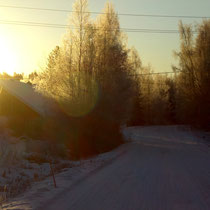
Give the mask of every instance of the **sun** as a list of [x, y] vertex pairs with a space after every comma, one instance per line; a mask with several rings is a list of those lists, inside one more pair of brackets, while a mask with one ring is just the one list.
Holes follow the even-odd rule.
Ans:
[[0, 36], [0, 72], [6, 72], [8, 74], [13, 75], [13, 74], [16, 70], [18, 65], [18, 61], [17, 54], [15, 52], [14, 47], [13, 47], [11, 42], [4, 37]]

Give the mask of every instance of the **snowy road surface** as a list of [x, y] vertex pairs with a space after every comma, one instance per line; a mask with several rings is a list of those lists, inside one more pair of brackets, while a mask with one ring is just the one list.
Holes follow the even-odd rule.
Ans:
[[73, 187], [57, 196], [41, 208], [44, 210], [111, 210], [210, 210], [210, 149], [191, 134], [190, 130], [185, 130], [181, 127], [171, 126], [173, 127], [165, 127], [157, 126], [155, 127], [129, 128], [125, 130], [125, 135], [134, 141], [123, 146], [127, 148], [125, 153], [104, 167], [82, 181]]

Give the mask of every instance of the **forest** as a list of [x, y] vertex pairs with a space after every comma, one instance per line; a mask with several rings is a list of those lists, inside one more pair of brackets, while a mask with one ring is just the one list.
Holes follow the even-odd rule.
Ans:
[[54, 48], [48, 57], [47, 64], [39, 73], [34, 72], [29, 75], [31, 83], [35, 84], [37, 90], [55, 101], [62, 109], [63, 115], [56, 113], [50, 120], [49, 126], [55, 141], [64, 142], [69, 148], [75, 158], [82, 157], [107, 151], [124, 142], [120, 131], [122, 126], [157, 125], [187, 124], [202, 129], [210, 129], [210, 99], [209, 95], [210, 89], [210, 20], [205, 20], [201, 23], [196, 25], [186, 25], [180, 21], [179, 27], [180, 37], [180, 50], [173, 53], [178, 62], [178, 66], [172, 66], [172, 74], [157, 74], [149, 65], [145, 66], [136, 49], [128, 47], [126, 34], [121, 30], [118, 16], [111, 3], [107, 3], [102, 13], [94, 19], [90, 17], [87, 0], [77, 0], [74, 5], [74, 12], [69, 19], [69, 27], [63, 37], [62, 43]]

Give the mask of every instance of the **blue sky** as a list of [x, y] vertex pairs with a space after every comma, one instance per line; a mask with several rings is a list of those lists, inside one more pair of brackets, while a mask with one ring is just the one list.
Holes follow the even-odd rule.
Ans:
[[[8, 46], [9, 51], [17, 65], [13, 65], [12, 69], [5, 69], [8, 67], [5, 65], [4, 69], [0, 69], [0, 72], [4, 70], [10, 72], [14, 71], [19, 72], [29, 73], [35, 69], [39, 70], [44, 64], [48, 54], [54, 46], [58, 45], [61, 41], [62, 36], [65, 32], [65, 29], [45, 28], [7, 25], [0, 24], [0, 42], [5, 43], [4, 47]], [[139, 53], [144, 65], [150, 63], [154, 70], [155, 71], [171, 71], [171, 64], [175, 62], [172, 51], [179, 49], [179, 34], [156, 34], [134, 33], [128, 33], [128, 42], [129, 46], [135, 46], [139, 52]], [[205, 16], [209, 16], [210, 2], [209, 0], [204, 0], [200, 1], [196, 0], [175, 0], [177, 1], [168, 0], [112, 0], [116, 10], [119, 13], [155, 14], [172, 15], [184, 15]], [[42, 22], [62, 24], [66, 24], [69, 14], [65, 13], [40, 11], [25, 10], [4, 8], [0, 8], [0, 20], [9, 20], [35, 22]], [[178, 29], [178, 25], [179, 19], [173, 18], [157, 18], [120, 16], [121, 27], [126, 28], [140, 28], [163, 29]], [[73, 0], [19, 0], [9, 0], [5, 1], [0, 1], [0, 5], [10, 5], [34, 7], [52, 8], [61, 9], [72, 9]], [[101, 11], [105, 4], [106, 0], [89, 0], [89, 7], [90, 11]], [[183, 19], [183, 23], [199, 23], [201, 19]], [[0, 56], [4, 54], [4, 49], [2, 49]]]

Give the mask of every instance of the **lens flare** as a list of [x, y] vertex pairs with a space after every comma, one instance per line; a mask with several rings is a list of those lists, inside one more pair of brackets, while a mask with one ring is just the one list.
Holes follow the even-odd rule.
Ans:
[[86, 115], [92, 111], [97, 104], [99, 96], [99, 86], [97, 82], [91, 77], [86, 74], [83, 74], [82, 78], [80, 75], [80, 79], [74, 84], [78, 84], [73, 87], [72, 88], [72, 93], [71, 99], [65, 100], [60, 101], [59, 103], [62, 110], [67, 114], [72, 117], [81, 117]]

